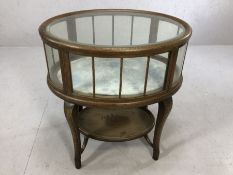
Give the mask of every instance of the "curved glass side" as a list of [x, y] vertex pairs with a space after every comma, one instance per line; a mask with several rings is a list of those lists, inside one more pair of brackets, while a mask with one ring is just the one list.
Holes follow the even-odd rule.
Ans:
[[59, 56], [58, 50], [53, 48], [46, 44], [44, 44], [46, 57], [47, 61], [48, 71], [49, 72], [49, 76], [52, 81], [58, 88], [62, 89], [62, 80], [58, 80], [57, 72], [61, 69], [60, 65]]
[[179, 48], [177, 59], [176, 64], [174, 75], [173, 79], [173, 83], [174, 83], [180, 78], [182, 71], [185, 58], [187, 48], [188, 44], [188, 43], [183, 46]]
[[[119, 96], [123, 98], [143, 96], [163, 91], [168, 59], [168, 53], [145, 57], [125, 58], [104, 58], [83, 56], [70, 53], [69, 57], [71, 72], [73, 89], [74, 93], [85, 96], [93, 96], [107, 98], [119, 98]], [[45, 44], [45, 49], [48, 67], [49, 76], [55, 86], [61, 89], [63, 88], [61, 69], [60, 64], [58, 50], [51, 47]], [[179, 48], [173, 80], [174, 85], [179, 79], [181, 75], [187, 46], [187, 44]]]

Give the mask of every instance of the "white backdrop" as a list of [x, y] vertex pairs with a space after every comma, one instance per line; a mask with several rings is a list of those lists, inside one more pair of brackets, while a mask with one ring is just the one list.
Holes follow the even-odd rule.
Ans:
[[41, 46], [41, 43], [37, 29], [41, 22], [50, 17], [66, 12], [86, 9], [107, 8], [125, 8], [149, 10], [165, 13], [178, 17], [188, 22], [193, 27], [193, 36], [191, 40], [191, 44], [233, 44], [233, 0], [197, 0], [193, 1], [189, 0], [0, 0], [0, 46]]

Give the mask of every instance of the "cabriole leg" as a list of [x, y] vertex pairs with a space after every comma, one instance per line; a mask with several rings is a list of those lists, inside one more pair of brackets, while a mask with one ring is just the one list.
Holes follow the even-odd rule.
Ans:
[[76, 122], [75, 118], [78, 117], [78, 112], [82, 110], [82, 107], [77, 105], [72, 104], [67, 102], [64, 102], [64, 112], [68, 123], [71, 131], [74, 145], [75, 157], [75, 165], [77, 169], [80, 169], [81, 167], [81, 148], [80, 133], [78, 125]]
[[160, 139], [163, 127], [168, 116], [172, 108], [172, 97], [170, 97], [160, 102], [159, 103], [158, 113], [156, 123], [154, 132], [153, 147], [153, 158], [154, 160], [158, 160], [160, 152], [159, 146], [160, 144]]

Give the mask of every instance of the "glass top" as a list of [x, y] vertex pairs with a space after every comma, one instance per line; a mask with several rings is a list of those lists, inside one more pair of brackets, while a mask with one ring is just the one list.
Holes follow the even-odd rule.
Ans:
[[54, 38], [65, 41], [70, 43], [74, 43], [84, 45], [100, 46], [113, 47], [127, 47], [159, 43], [175, 39], [178, 37], [182, 36], [185, 32], [184, 26], [176, 20], [165, 15], [155, 13], [145, 13], [134, 11], [129, 11], [99, 10], [101, 11], [95, 10], [97, 11], [87, 11], [83, 13], [71, 13], [71, 15], [65, 15], [55, 19], [46, 26], [46, 33]]

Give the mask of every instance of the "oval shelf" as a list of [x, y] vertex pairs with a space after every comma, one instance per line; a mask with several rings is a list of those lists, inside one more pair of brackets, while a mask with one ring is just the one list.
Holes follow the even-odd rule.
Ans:
[[87, 108], [79, 113], [78, 120], [79, 128], [82, 133], [87, 136], [94, 139], [106, 141], [123, 141], [135, 139], [143, 136], [150, 132], [154, 125], [154, 118], [153, 114], [149, 111], [141, 108], [127, 109], [115, 110], [117, 109], [107, 109], [91, 108]]

